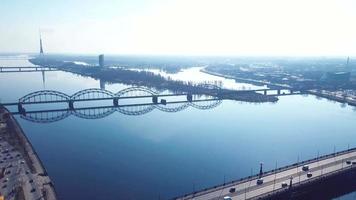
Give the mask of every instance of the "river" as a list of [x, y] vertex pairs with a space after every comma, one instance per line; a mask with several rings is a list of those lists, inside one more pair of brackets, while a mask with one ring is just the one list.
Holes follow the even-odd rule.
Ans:
[[[250, 175], [251, 171], [257, 174], [260, 161], [265, 163], [265, 170], [274, 169], [276, 161], [279, 167], [296, 162], [298, 157], [302, 160], [316, 157], [318, 153], [325, 154], [356, 146], [356, 113], [355, 108], [312, 96], [282, 96], [277, 103], [256, 104], [224, 100], [218, 107], [207, 110], [201, 110], [190, 107], [177, 113], [166, 113], [156, 109], [144, 115], [130, 116], [115, 112], [107, 117], [95, 120], [83, 119], [72, 115], [54, 123], [34, 123], [16, 116], [47, 170], [61, 199], [71, 200], [90, 199], [127, 199], [167, 199], [197, 190]], [[0, 84], [1, 102], [12, 102], [31, 92], [41, 90], [57, 90], [70, 95], [80, 90], [100, 87], [100, 81], [60, 71], [51, 72], [0, 73]], [[105, 89], [115, 92], [131, 86], [120, 84], [106, 84]], [[0, 60], [3, 66], [17, 61]], [[207, 75], [194, 71], [194, 78]], [[25, 65], [30, 65], [25, 61], [18, 61]], [[346, 199], [354, 197], [351, 193]]]

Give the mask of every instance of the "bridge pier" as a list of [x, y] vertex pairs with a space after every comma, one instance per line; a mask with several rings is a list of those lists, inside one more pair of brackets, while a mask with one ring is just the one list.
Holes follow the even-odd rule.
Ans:
[[69, 100], [68, 102], [70, 111], [71, 110], [74, 110], [75, 108], [74, 109], [74, 104], [73, 100]]
[[153, 97], [152, 95], [152, 103], [157, 104], [158, 102], [158, 97], [154, 95]]
[[281, 90], [279, 88], [277, 91], [278, 96], [279, 95], [281, 94]]
[[118, 98], [113, 98], [113, 105], [116, 107], [118, 107]]
[[192, 102], [193, 99], [192, 94], [187, 94], [187, 100], [188, 102]]
[[264, 95], [267, 95], [267, 90], [262, 91], [264, 92]]
[[25, 115], [26, 113], [26, 111], [22, 104], [23, 103], [18, 103], [18, 110], [20, 114]]

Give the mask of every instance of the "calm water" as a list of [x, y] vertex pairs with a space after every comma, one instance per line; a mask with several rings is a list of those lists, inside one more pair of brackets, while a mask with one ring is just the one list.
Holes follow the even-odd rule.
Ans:
[[[166, 113], [156, 110], [142, 116], [129, 116], [116, 112], [105, 118], [96, 120], [89, 120], [71, 116], [57, 122], [46, 124], [33, 123], [17, 117], [21, 125], [38, 153], [55, 185], [61, 199], [108, 199], [166, 199], [202, 188], [222, 183], [224, 179], [228, 181], [250, 175], [251, 168], [256, 174], [259, 162], [264, 162], [267, 169], [274, 168], [276, 160], [279, 166], [296, 162], [298, 155], [302, 160], [315, 157], [318, 151], [322, 154], [344, 149], [356, 146], [356, 111], [351, 107], [311, 96], [289, 96], [280, 98], [278, 103], [255, 104], [225, 101], [219, 106], [210, 110], [200, 110], [191, 108], [175, 113]], [[41, 73], [33, 72], [29, 73], [0, 73], [0, 90], [2, 102], [14, 101], [30, 92], [46, 89], [51, 89], [71, 94], [83, 89], [100, 87], [99, 81], [74, 75], [66, 72], [46, 72], [44, 80]], [[118, 84], [106, 85], [106, 89], [115, 92], [128, 86]], [[355, 193], [348, 196], [354, 197]]]
[[148, 69], [146, 70], [160, 75], [167, 78], [171, 78], [173, 80], [178, 80], [186, 82], [201, 83], [207, 82], [215, 84], [217, 84], [221, 82], [221, 87], [229, 89], [242, 90], [264, 89], [268, 87], [266, 85], [262, 86], [257, 86], [252, 84], [236, 82], [235, 80], [212, 75], [204, 73], [203, 74], [200, 70], [204, 68], [202, 67], [191, 67], [193, 68], [184, 69], [177, 73], [172, 74], [158, 69]]

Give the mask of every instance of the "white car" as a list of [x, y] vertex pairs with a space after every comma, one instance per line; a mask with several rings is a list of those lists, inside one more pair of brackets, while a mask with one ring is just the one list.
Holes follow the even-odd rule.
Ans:
[[228, 196], [226, 196], [222, 199], [227, 200], [232, 200], [232, 198]]
[[312, 173], [308, 172], [310, 173], [307, 173], [307, 177], [310, 178], [312, 177]]
[[285, 182], [282, 182], [281, 187], [284, 188], [288, 186], [289, 185]]

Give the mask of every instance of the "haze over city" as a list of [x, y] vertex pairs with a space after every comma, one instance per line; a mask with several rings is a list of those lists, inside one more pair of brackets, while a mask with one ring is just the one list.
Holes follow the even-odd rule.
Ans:
[[0, 200], [196, 200], [356, 200], [356, 54], [356, 1], [351, 0], [51, 0], [0, 0]]
[[353, 25], [356, 20], [356, 2], [352, 0], [271, 0], [267, 1], [257, 0], [184, 0], [178, 1], [168, 0], [138, 0], [126, 1], [118, 0], [88, 1], [74, 0], [55, 1], [33, 0], [3, 0], [0, 6], [1, 17], [0, 21], [1, 25], [0, 52], [38, 52], [38, 33], [40, 28], [43, 37], [46, 53], [107, 54], [141, 54], [202, 55], [301, 56], [351, 56], [356, 55], [356, 29]]

